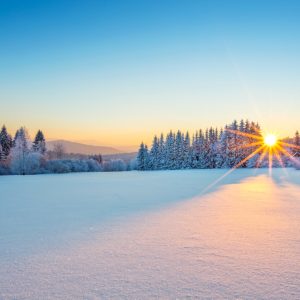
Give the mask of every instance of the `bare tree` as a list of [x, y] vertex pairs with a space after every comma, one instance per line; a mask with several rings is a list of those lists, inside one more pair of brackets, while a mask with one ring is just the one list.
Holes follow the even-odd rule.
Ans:
[[53, 147], [54, 158], [55, 157], [57, 159], [62, 159], [64, 157], [65, 153], [65, 149], [63, 145], [64, 144], [59, 143], [55, 143]]

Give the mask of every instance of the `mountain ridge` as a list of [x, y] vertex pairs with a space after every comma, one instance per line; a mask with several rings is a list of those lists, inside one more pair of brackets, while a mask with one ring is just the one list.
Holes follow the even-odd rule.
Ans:
[[63, 146], [66, 153], [83, 154], [87, 155], [98, 154], [106, 155], [113, 154], [119, 154], [124, 152], [116, 148], [107, 146], [101, 146], [85, 144], [61, 139], [58, 140], [46, 141], [47, 149], [49, 150], [53, 150], [55, 144], [60, 144]]

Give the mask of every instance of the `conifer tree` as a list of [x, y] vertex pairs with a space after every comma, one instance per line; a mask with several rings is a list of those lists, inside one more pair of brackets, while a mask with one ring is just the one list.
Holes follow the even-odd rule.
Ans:
[[180, 130], [178, 130], [178, 131], [175, 138], [174, 151], [174, 163], [173, 168], [176, 169], [182, 169], [184, 165], [183, 140], [183, 136]]
[[162, 133], [158, 142], [159, 146], [158, 163], [158, 169], [164, 169], [165, 167], [165, 163], [166, 159], [165, 154], [165, 147], [164, 136]]
[[173, 170], [171, 169], [176, 169], [175, 148], [175, 136], [172, 131], [170, 131], [166, 138], [165, 147], [165, 158], [166, 156], [165, 164], [165, 168], [168, 169]]
[[146, 146], [143, 142], [140, 146], [137, 157], [137, 169], [143, 171], [147, 170], [148, 168], [149, 157], [148, 156], [148, 151], [147, 144]]
[[43, 132], [40, 130], [38, 130], [38, 131], [33, 142], [33, 143], [32, 147], [33, 151], [41, 153], [42, 155], [45, 154], [46, 150], [46, 144]]
[[2, 156], [1, 154], [1, 159], [4, 160], [9, 156], [11, 150], [12, 144], [12, 139], [10, 135], [9, 135], [5, 126], [4, 124], [3, 126], [0, 133], [0, 143], [2, 151], [1, 150]]
[[188, 169], [192, 167], [192, 156], [191, 145], [189, 132], [187, 130], [185, 137], [184, 136], [183, 147], [183, 166], [181, 166], [185, 169]]
[[155, 136], [153, 140], [152, 147], [149, 154], [149, 163], [148, 168], [151, 170], [157, 170], [159, 166], [159, 142], [157, 136]]

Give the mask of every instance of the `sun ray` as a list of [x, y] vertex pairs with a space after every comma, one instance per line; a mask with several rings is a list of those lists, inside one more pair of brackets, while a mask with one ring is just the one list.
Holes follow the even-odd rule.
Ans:
[[290, 153], [284, 148], [279, 145], [278, 146], [279, 150], [292, 160], [297, 166], [300, 166], [300, 161], [297, 159]]
[[254, 143], [249, 143], [245, 145], [236, 145], [232, 147], [236, 150], [243, 149], [253, 148], [257, 146], [261, 146], [262, 144], [262, 142], [252, 142]]
[[275, 156], [277, 160], [281, 166], [283, 168], [284, 168], [284, 164], [276, 147], [274, 147], [274, 150]]
[[269, 147], [269, 173], [270, 177], [272, 174], [273, 160], [273, 156], [272, 149], [273, 148]]
[[257, 168], [260, 166], [268, 151], [268, 149], [265, 145], [264, 148], [264, 149], [260, 156], [258, 161], [257, 162]]
[[279, 142], [280, 145], [288, 147], [293, 148], [300, 150], [300, 146], [284, 142], [280, 141]]
[[285, 167], [284, 162], [283, 162], [279, 152], [278, 151], [277, 147], [274, 147], [274, 150], [275, 156], [277, 160], [282, 168], [284, 173], [285, 173], [286, 177], [288, 174], [288, 173]]
[[230, 174], [236, 169], [238, 168], [251, 158], [262, 150], [265, 146], [263, 145], [254, 151], [249, 155], [233, 167], [228, 171], [205, 188], [202, 192], [202, 194], [209, 190], [210, 189], [215, 185], [221, 181], [223, 179]]
[[254, 143], [250, 143], [245, 145], [240, 146], [240, 148], [248, 148], [257, 146], [261, 145], [261, 142], [252, 142]]
[[233, 130], [228, 128], [224, 130], [238, 135], [247, 137], [251, 138], [261, 141], [264, 139], [261, 136], [248, 133], [239, 131], [240, 130]]

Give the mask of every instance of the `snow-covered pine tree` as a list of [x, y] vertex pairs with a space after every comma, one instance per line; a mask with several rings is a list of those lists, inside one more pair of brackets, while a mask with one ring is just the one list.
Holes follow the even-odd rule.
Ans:
[[226, 155], [226, 163], [225, 163], [227, 168], [231, 168], [235, 166], [238, 162], [237, 142], [237, 136], [236, 132], [238, 129], [238, 125], [236, 120], [235, 120], [228, 126], [227, 133], [227, 137], [226, 144], [227, 142]]
[[202, 169], [207, 168], [207, 154], [206, 139], [204, 134], [202, 130], [200, 130], [199, 133], [199, 144], [198, 142], [199, 150], [199, 157], [198, 168]]
[[208, 168], [215, 168], [216, 166], [216, 146], [217, 138], [215, 130], [211, 127], [208, 131], [208, 145], [207, 152], [208, 150], [207, 158]]
[[216, 166], [219, 168], [227, 168], [227, 153], [229, 152], [228, 145], [228, 137], [229, 133], [227, 129], [229, 127], [226, 125], [224, 130], [220, 133], [220, 136], [217, 148], [216, 162]]
[[46, 144], [43, 132], [40, 130], [38, 130], [38, 131], [33, 142], [32, 147], [33, 151], [38, 152], [43, 155], [46, 153]]
[[176, 165], [175, 148], [175, 136], [172, 131], [170, 131], [166, 138], [165, 147], [165, 155], [166, 159], [165, 168], [168, 169], [173, 170], [171, 169], [176, 169]]
[[184, 152], [183, 154], [184, 148], [184, 139], [183, 135], [179, 129], [175, 137], [174, 150], [174, 163], [173, 168], [176, 169], [182, 169], [184, 165]]
[[183, 145], [183, 166], [181, 166], [185, 169], [189, 169], [192, 168], [192, 153], [190, 137], [188, 130], [184, 138]]
[[[240, 134], [238, 134], [237, 137], [236, 145], [237, 157], [237, 163], [239, 163], [247, 156], [247, 152], [248, 138], [247, 136]], [[238, 131], [241, 133], [247, 133], [245, 132], [246, 128], [245, 121], [242, 119], [241, 119], [239, 124]], [[244, 163], [239, 166], [245, 168], [247, 164], [245, 161]]]
[[153, 140], [152, 146], [149, 155], [149, 164], [148, 166], [149, 170], [157, 170], [159, 166], [159, 142], [157, 136], [155, 136]]
[[162, 132], [158, 142], [159, 146], [158, 164], [158, 169], [160, 169], [160, 170], [165, 168], [166, 157], [165, 156], [165, 145], [164, 136]]
[[143, 171], [147, 170], [148, 168], [149, 162], [149, 158], [147, 144], [146, 146], [143, 142], [140, 146], [137, 157], [137, 169]]
[[0, 143], [2, 150], [2, 152], [1, 159], [4, 160], [9, 156], [11, 150], [12, 144], [12, 139], [10, 135], [9, 135], [5, 126], [4, 124], [3, 126], [0, 133]]
[[192, 157], [192, 163], [191, 167], [194, 169], [196, 169], [198, 167], [199, 157], [199, 137], [198, 132], [197, 130], [194, 136], [193, 135], [191, 155]]
[[209, 147], [210, 149], [209, 142], [209, 137], [208, 139], [209, 134], [208, 133], [208, 128], [207, 130], [206, 128], [205, 133], [203, 136], [203, 140], [201, 145], [200, 158], [200, 168], [205, 168], [203, 169], [209, 168]]
[[224, 159], [222, 149], [222, 145], [224, 134], [224, 132], [222, 128], [221, 128], [219, 133], [218, 134], [216, 143], [215, 148], [216, 153], [215, 156], [215, 162], [216, 168], [223, 168], [223, 163]]

